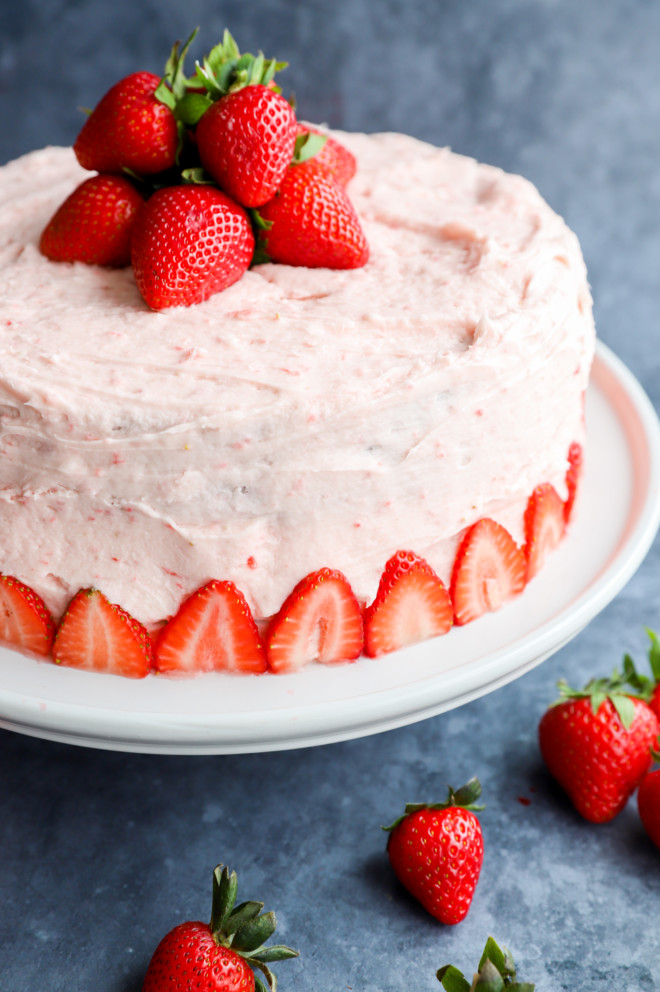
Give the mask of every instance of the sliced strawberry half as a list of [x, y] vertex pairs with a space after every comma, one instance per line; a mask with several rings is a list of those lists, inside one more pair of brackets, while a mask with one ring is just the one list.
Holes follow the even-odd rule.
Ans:
[[250, 608], [243, 595], [232, 582], [214, 580], [194, 592], [182, 605], [177, 613], [160, 632], [155, 647], [155, 663], [158, 671], [169, 673], [195, 673], [215, 670], [259, 674], [267, 670], [265, 650]]
[[569, 447], [568, 458], [569, 466], [566, 474], [567, 498], [564, 505], [564, 519], [567, 524], [570, 520], [572, 515], [578, 488], [581, 479], [583, 466], [583, 453], [582, 448], [579, 443], [575, 442]]
[[296, 672], [312, 660], [325, 664], [355, 660], [361, 653], [363, 645], [363, 625], [360, 607], [347, 580], [341, 572], [324, 568], [305, 577], [291, 593], [270, 625], [267, 640], [268, 663], [271, 670], [278, 673]]
[[0, 641], [9, 644], [21, 651], [41, 656], [47, 656], [50, 652], [55, 632], [55, 624], [41, 597], [28, 587], [13, 577], [0, 574]]
[[374, 601], [365, 612], [365, 653], [372, 657], [393, 651], [425, 639], [447, 633], [453, 623], [453, 612], [450, 597], [442, 581], [424, 559], [409, 551], [398, 551], [386, 563]]
[[527, 581], [537, 574], [543, 566], [547, 554], [558, 546], [565, 532], [564, 504], [553, 486], [547, 482], [536, 487], [529, 499], [524, 516], [525, 543], [524, 552], [527, 563]]
[[145, 677], [154, 664], [151, 640], [146, 628], [120, 607], [111, 603], [98, 589], [90, 588], [79, 591], [71, 601], [57, 631], [53, 647], [53, 657], [57, 664], [82, 669], [137, 678]]
[[498, 610], [503, 603], [522, 591], [526, 582], [526, 560], [524, 554], [504, 527], [489, 518], [483, 518], [469, 528], [460, 542], [454, 565], [450, 590], [454, 611], [454, 622], [459, 626], [476, 619], [485, 613]]

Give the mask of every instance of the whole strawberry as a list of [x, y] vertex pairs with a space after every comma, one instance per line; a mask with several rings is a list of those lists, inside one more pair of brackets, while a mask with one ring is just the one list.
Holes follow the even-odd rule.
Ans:
[[224, 190], [243, 206], [258, 207], [270, 200], [280, 185], [293, 156], [297, 130], [295, 115], [287, 101], [270, 87], [262, 85], [248, 85], [226, 95], [211, 105], [200, 119], [195, 133], [197, 146], [203, 167]]
[[[250, 901], [235, 906], [237, 887], [237, 874], [218, 864], [214, 871], [212, 913], [209, 925], [199, 921], [182, 923], [167, 934], [156, 948], [145, 977], [142, 992], [254, 992], [255, 988], [276, 990], [276, 979], [268, 963], [297, 956], [298, 952], [281, 945], [264, 946], [276, 929], [275, 913], [262, 913], [263, 903]], [[264, 975], [265, 983], [253, 973], [255, 968]]]
[[39, 246], [42, 253], [53, 261], [76, 262], [114, 267], [129, 266], [131, 259], [131, 237], [136, 216], [143, 203], [143, 197], [126, 177], [112, 175], [97, 175], [79, 185], [59, 207], [42, 233]]
[[[640, 784], [637, 797], [639, 815], [645, 830], [649, 837], [656, 846], [660, 848], [660, 768], [656, 768], [644, 777]], [[651, 754], [655, 762], [660, 762], [660, 752], [652, 749]]]
[[644, 700], [632, 694], [626, 676], [615, 672], [611, 679], [592, 680], [583, 690], [573, 690], [563, 681], [559, 683], [560, 697], [546, 712], [540, 721], [539, 734], [541, 753], [549, 771], [564, 789], [580, 814], [591, 822], [602, 823], [612, 820], [623, 808], [648, 769], [651, 761], [649, 749], [657, 738], [660, 728], [657, 718]]
[[85, 122], [74, 144], [74, 151], [81, 166], [92, 171], [118, 173], [128, 169], [141, 176], [152, 175], [172, 167], [175, 163], [179, 137], [177, 121], [172, 109], [160, 100], [156, 94], [161, 82], [159, 77], [149, 72], [136, 72], [117, 82], [104, 96]]
[[331, 179], [325, 168], [313, 159], [290, 166], [276, 195], [259, 210], [261, 229], [259, 246], [271, 261], [297, 266], [349, 269], [363, 267], [369, 259], [369, 248], [357, 214], [343, 187]]
[[446, 802], [436, 804], [408, 804], [402, 817], [385, 829], [390, 832], [387, 848], [390, 861], [399, 880], [430, 914], [445, 924], [457, 924], [467, 915], [480, 874], [483, 858], [483, 838], [480, 824], [475, 812], [484, 808], [475, 804], [482, 791], [478, 779], [474, 778], [456, 792], [449, 786]]
[[139, 290], [149, 306], [156, 310], [199, 303], [236, 282], [248, 268], [253, 254], [254, 240], [250, 223], [245, 211], [222, 191], [207, 185], [178, 185], [161, 189], [151, 196], [137, 217], [132, 237], [132, 265]]

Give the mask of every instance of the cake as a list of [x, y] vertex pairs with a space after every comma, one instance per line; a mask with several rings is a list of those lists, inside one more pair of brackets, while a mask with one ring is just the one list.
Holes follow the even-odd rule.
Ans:
[[361, 604], [373, 601], [385, 562], [399, 549], [412, 549], [448, 584], [460, 536], [480, 518], [493, 518], [522, 546], [525, 510], [534, 487], [547, 482], [565, 500], [569, 448], [584, 441], [584, 398], [595, 343], [590, 296], [578, 240], [527, 180], [400, 134], [335, 134], [358, 160], [349, 191], [371, 248], [368, 264], [353, 271], [266, 264], [253, 267], [234, 285], [197, 306], [152, 313], [140, 297], [130, 270], [55, 264], [38, 252], [39, 235], [58, 204], [86, 177], [69, 148], [46, 148], [1, 168], [0, 296], [2, 300], [0, 390], [0, 570], [35, 590], [57, 621], [76, 592], [93, 586], [151, 630], [176, 613], [184, 599], [210, 579], [230, 580], [243, 593], [256, 619], [272, 617], [302, 577], [324, 567], [341, 570]]

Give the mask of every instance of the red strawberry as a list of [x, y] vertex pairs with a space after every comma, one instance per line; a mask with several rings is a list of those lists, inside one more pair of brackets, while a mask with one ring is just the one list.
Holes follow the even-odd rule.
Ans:
[[607, 822], [621, 812], [651, 763], [650, 749], [660, 730], [658, 719], [645, 702], [625, 691], [626, 677], [614, 673], [611, 679], [592, 680], [583, 690], [572, 690], [563, 681], [559, 683], [560, 699], [546, 711], [540, 722], [539, 735], [541, 753], [549, 771], [567, 793], [578, 812], [589, 821], [597, 823]]
[[386, 563], [374, 602], [368, 607], [364, 615], [365, 633], [365, 654], [374, 657], [422, 640], [447, 633], [453, 623], [453, 613], [451, 601], [443, 583], [425, 560], [411, 552], [398, 551]]
[[[640, 783], [637, 798], [638, 808], [641, 820], [645, 830], [649, 837], [656, 846], [660, 848], [660, 769], [656, 768], [644, 777]], [[660, 761], [660, 753], [653, 749], [650, 754], [656, 762]]]
[[[276, 930], [276, 918], [273, 912], [262, 913], [263, 903], [249, 900], [235, 907], [237, 888], [236, 874], [219, 864], [214, 870], [212, 911], [210, 924], [197, 921], [179, 924], [163, 938], [154, 953], [147, 970], [141, 992], [255, 992], [255, 968], [263, 973], [268, 989], [275, 991], [276, 981], [268, 963], [298, 956], [298, 952], [282, 945], [264, 945]], [[259, 988], [264, 989], [264, 984], [259, 980]]]
[[224, 193], [210, 186], [182, 185], [160, 189], [146, 203], [136, 219], [132, 243], [132, 264], [138, 287], [148, 305], [156, 310], [199, 303], [236, 282], [249, 266], [254, 248], [254, 240], [249, 220], [244, 210]]
[[406, 804], [405, 814], [385, 829], [389, 831], [387, 850], [391, 864], [399, 880], [430, 914], [445, 924], [457, 924], [467, 915], [479, 877], [483, 859], [483, 838], [480, 824], [474, 812], [484, 808], [475, 804], [482, 790], [478, 779], [474, 778], [456, 792], [450, 787], [446, 802], [431, 805], [421, 804]]
[[143, 626], [120, 607], [112, 603], [98, 590], [92, 588], [79, 591], [70, 603], [57, 631], [53, 647], [54, 662], [65, 666], [125, 676], [131, 678], [141, 678], [147, 675], [154, 663], [150, 636]]
[[343, 573], [325, 568], [309, 574], [295, 588], [271, 622], [267, 638], [267, 652], [269, 668], [276, 673], [285, 673], [298, 671], [311, 661], [316, 660], [324, 664], [354, 660], [360, 655], [363, 645], [363, 626], [360, 607]]
[[84, 124], [74, 144], [74, 151], [81, 166], [92, 171], [117, 173], [127, 168], [140, 175], [151, 175], [170, 168], [175, 164], [178, 141], [178, 125], [173, 111], [156, 97], [155, 93], [160, 83], [159, 77], [149, 72], [136, 72], [120, 80], [106, 93]]
[[333, 137], [327, 135], [313, 126], [305, 124], [298, 124], [297, 131], [298, 136], [304, 135], [308, 133], [315, 135], [322, 135], [327, 138], [322, 148], [314, 157], [314, 162], [324, 168], [335, 182], [345, 187], [355, 174], [357, 167], [355, 156], [349, 150]]
[[260, 206], [272, 198], [282, 181], [292, 158], [297, 131], [295, 115], [291, 107], [283, 97], [268, 86], [258, 84], [246, 86], [222, 97], [208, 108], [196, 125], [196, 141], [203, 167], [224, 190], [243, 206], [250, 207]]
[[564, 505], [564, 513], [566, 524], [571, 519], [578, 488], [581, 479], [583, 468], [583, 454], [581, 446], [577, 442], [573, 442], [569, 448], [568, 459], [569, 465], [566, 475], [566, 484], [568, 493], [566, 501]]
[[131, 259], [131, 236], [136, 216], [143, 203], [143, 198], [128, 179], [119, 176], [99, 175], [90, 178], [77, 187], [60, 206], [43, 231], [40, 242], [40, 251], [53, 261], [73, 262], [118, 267], [129, 266]]
[[217, 670], [258, 674], [266, 670], [265, 651], [250, 609], [243, 595], [231, 581], [211, 581], [191, 595], [182, 605], [177, 613], [160, 632], [155, 647], [156, 666], [159, 671], [170, 673], [192, 673]]
[[565, 534], [564, 504], [551, 484], [543, 483], [536, 487], [529, 499], [524, 516], [525, 543], [524, 552], [527, 564], [526, 580], [528, 581], [538, 573], [543, 565], [547, 554], [556, 548]]
[[260, 209], [259, 214], [264, 227], [260, 235], [260, 244], [272, 261], [299, 266], [349, 269], [361, 267], [368, 261], [369, 249], [357, 215], [344, 189], [330, 178], [323, 166], [319, 166], [313, 158], [300, 164], [290, 166], [280, 187], [273, 198]]
[[486, 612], [498, 610], [503, 603], [523, 590], [526, 579], [526, 563], [524, 555], [505, 528], [489, 518], [483, 518], [469, 528], [460, 542], [453, 568], [450, 593], [454, 607], [454, 621], [458, 626], [470, 622]]
[[13, 577], [0, 574], [0, 641], [11, 645], [20, 651], [46, 657], [50, 652], [55, 631], [55, 624], [42, 599], [31, 589]]

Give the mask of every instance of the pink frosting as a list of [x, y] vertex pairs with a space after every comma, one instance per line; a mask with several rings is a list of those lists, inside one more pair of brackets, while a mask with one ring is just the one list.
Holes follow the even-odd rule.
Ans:
[[38, 236], [56, 207], [87, 174], [79, 168], [70, 149], [48, 148], [0, 169], [0, 570], [15, 575], [39, 592], [57, 616], [77, 589], [93, 585], [148, 625], [174, 613], [185, 595], [210, 578], [231, 579], [241, 588], [259, 618], [274, 613], [301, 576], [324, 565], [344, 571], [359, 598], [372, 599], [385, 560], [398, 548], [421, 553], [447, 582], [458, 534], [479, 516], [492, 515], [521, 540], [524, 503], [536, 484], [549, 480], [563, 496], [569, 443], [584, 438], [583, 400], [595, 343], [590, 296], [578, 240], [527, 180], [398, 134], [352, 135], [335, 135], [358, 156], [359, 169], [349, 188], [371, 248], [370, 262], [361, 270], [341, 271], [263, 265], [248, 272], [238, 283], [199, 306], [153, 313], [141, 300], [130, 269], [119, 271], [51, 262], [38, 253]]

